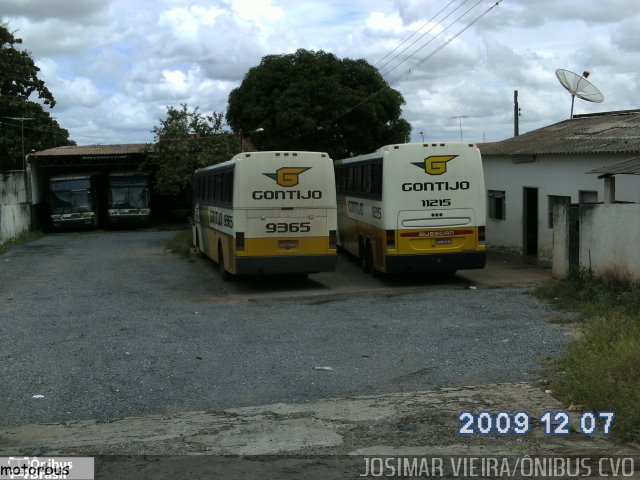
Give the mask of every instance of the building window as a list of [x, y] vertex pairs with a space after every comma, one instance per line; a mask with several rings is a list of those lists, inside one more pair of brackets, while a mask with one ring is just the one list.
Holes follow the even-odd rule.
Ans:
[[497, 220], [506, 220], [506, 212], [505, 195], [505, 191], [488, 190], [488, 202], [489, 218]]
[[571, 196], [560, 196], [548, 195], [548, 228], [553, 228], [553, 210], [556, 205], [569, 204], [571, 203]]
[[583, 190], [579, 191], [579, 203], [598, 203], [598, 192], [596, 191], [581, 191]]

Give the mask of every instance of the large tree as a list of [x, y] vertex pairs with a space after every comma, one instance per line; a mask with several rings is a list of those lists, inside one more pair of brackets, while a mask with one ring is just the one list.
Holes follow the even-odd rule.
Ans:
[[0, 170], [21, 169], [23, 165], [23, 152], [28, 153], [33, 150], [40, 150], [56, 146], [74, 144], [68, 140], [68, 131], [60, 127], [56, 120], [52, 118], [48, 112], [44, 110], [43, 105], [53, 109], [55, 99], [38, 75], [39, 70], [28, 52], [18, 49], [17, 45], [22, 44], [22, 39], [15, 37], [6, 23], [0, 22]]
[[202, 114], [196, 106], [192, 111], [185, 103], [178, 108], [167, 106], [167, 114], [153, 130], [156, 142], [149, 152], [142, 168], [152, 173], [155, 178], [155, 190], [162, 195], [175, 195], [190, 187], [194, 171], [199, 168], [231, 159], [240, 149], [239, 138], [223, 130], [223, 114], [214, 112], [211, 116]]
[[227, 122], [234, 130], [251, 136], [255, 144], [266, 149], [281, 149], [327, 151], [334, 159], [372, 151], [385, 144], [407, 142], [411, 129], [410, 124], [401, 117], [401, 107], [405, 103], [401, 94], [390, 87], [377, 70], [365, 60], [339, 59], [333, 54], [321, 51], [315, 52], [301, 49], [293, 54], [264, 56], [259, 65], [251, 68], [245, 76], [240, 86], [230, 93], [228, 101]]

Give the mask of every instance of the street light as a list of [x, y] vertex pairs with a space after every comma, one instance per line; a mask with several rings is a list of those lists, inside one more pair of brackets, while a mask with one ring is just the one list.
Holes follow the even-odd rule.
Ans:
[[26, 170], [26, 159], [24, 149], [24, 121], [29, 121], [34, 119], [30, 117], [2, 117], [4, 118], [19, 121], [21, 121], [21, 136], [22, 150], [23, 170]]
[[[239, 130], [239, 136], [240, 148], [241, 154], [244, 150], [243, 147], [244, 147], [242, 139], [243, 137], [243, 130], [241, 127]], [[264, 132], [264, 128], [260, 127], [254, 130], [251, 130], [252, 133], [257, 133]]]
[[459, 120], [460, 132], [460, 139], [461, 143], [463, 141], [462, 132], [462, 119], [468, 117], [465, 115], [457, 115], [459, 116], [448, 117], [451, 119], [457, 119]]

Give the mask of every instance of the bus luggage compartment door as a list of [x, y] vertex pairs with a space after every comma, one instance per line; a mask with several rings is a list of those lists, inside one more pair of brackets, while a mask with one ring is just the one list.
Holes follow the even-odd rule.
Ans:
[[474, 209], [434, 209], [432, 210], [410, 210], [400, 211], [398, 215], [398, 254], [423, 253], [441, 253], [474, 250], [477, 244], [477, 228]]

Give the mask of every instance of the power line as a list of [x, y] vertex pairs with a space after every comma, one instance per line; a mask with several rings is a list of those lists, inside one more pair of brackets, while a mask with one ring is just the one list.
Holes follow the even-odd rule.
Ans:
[[379, 64], [394, 52], [408, 41], [425, 27], [435, 20], [440, 13], [441, 13], [453, 3], [456, 1], [452, 0], [444, 7], [430, 19], [426, 22], [418, 29], [392, 50], [375, 63], [373, 66], [377, 66]]
[[[413, 68], [419, 66], [432, 57], [437, 53], [467, 30], [485, 16], [502, 2], [502, 0], [497, 0], [494, 4], [473, 20], [466, 26], [452, 37], [437, 48], [432, 52], [417, 63]], [[410, 69], [409, 71], [404, 74], [410, 73]]]
[[[424, 58], [414, 66], [414, 68], [422, 64], [433, 56], [447, 45], [460, 36], [465, 31], [495, 8], [503, 0], [497, 0], [493, 5], [473, 20], [466, 26]], [[330, 122], [333, 122], [342, 117], [347, 115], [373, 98], [390, 86], [387, 84], [357, 104], [341, 114], [333, 118]], [[455, 21], [446, 28], [448, 28], [456, 22], [484, 0], [479, 0], [475, 5]], [[418, 50], [405, 60], [405, 61], [414, 56], [419, 50]], [[404, 75], [408, 74], [412, 70], [408, 70]], [[396, 77], [396, 81], [402, 77]], [[444, 33], [445, 29], [440, 33]]]
[[[441, 36], [448, 30], [466, 16], [481, 3], [485, 0], [478, 0], [477, 2], [463, 13], [448, 25], [440, 32], [424, 44], [418, 48], [412, 53], [408, 56], [402, 61], [386, 72], [381, 75], [386, 76], [418, 54], [419, 52]], [[452, 11], [446, 18], [452, 14], [465, 4], [468, 0], [463, 1], [457, 8]], [[464, 30], [461, 31], [452, 38], [457, 38]]]
[[[52, 128], [47, 129], [41, 128], [39, 128], [27, 127], [25, 125], [24, 130], [29, 130], [37, 132], [51, 133], [52, 132]], [[4, 122], [0, 121], [0, 125], [10, 126], [12, 127], [21, 128], [21, 124], [15, 124], [7, 122]], [[58, 129], [61, 130], [65, 130], [61, 127], [58, 123]], [[52, 126], [53, 128], [53, 123]]]
[[[503, 0], [498, 0], [493, 5], [473, 20], [449, 39], [424, 58], [417, 64], [413, 67], [420, 65], [430, 58], [443, 48], [461, 35], [465, 31], [495, 8]], [[450, 28], [457, 23], [480, 4], [485, 0], [478, 0], [474, 5], [453, 21], [439, 33], [433, 39], [426, 43], [393, 68], [387, 74], [394, 70], [404, 63], [412, 58], [421, 50], [434, 40], [441, 36]], [[365, 98], [354, 106], [324, 122], [324, 125], [330, 124], [347, 115], [368, 102], [391, 85], [385, 83], [385, 85]], [[281, 139], [286, 137], [300, 129], [300, 127], [295, 127], [271, 137], [271, 141]], [[457, 10], [469, 0], [465, 0], [455, 9], [448, 14], [446, 18]], [[412, 70], [408, 70], [404, 75], [408, 74]], [[402, 75], [394, 79], [397, 81]]]
[[[421, 40], [433, 30], [438, 24], [434, 23], [430, 29], [428, 30], [406, 47], [397, 54], [390, 60], [380, 67], [379, 66], [379, 70], [383, 69], [402, 54], [414, 45]], [[466, 3], [470, 0], [463, 0], [458, 6], [441, 19], [439, 23], [443, 22], [445, 20], [462, 7]], [[423, 48], [434, 40], [444, 32], [444, 29], [443, 31], [434, 36], [431, 40], [421, 47], [419, 48]], [[399, 62], [401, 63], [397, 65], [388, 72], [382, 75], [384, 76], [389, 73], [404, 62]], [[452, 22], [455, 23], [461, 18], [468, 13], [468, 11], [460, 17], [456, 21]], [[446, 8], [454, 1], [448, 4]]]

